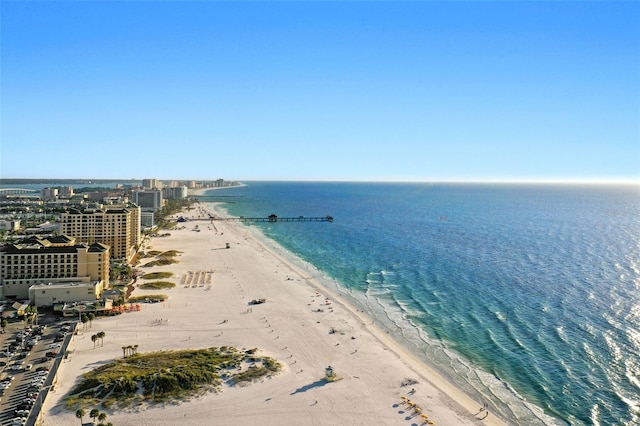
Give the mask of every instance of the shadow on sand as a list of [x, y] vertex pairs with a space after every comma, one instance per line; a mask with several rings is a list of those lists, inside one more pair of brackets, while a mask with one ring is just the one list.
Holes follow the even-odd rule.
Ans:
[[289, 395], [293, 395], [299, 393], [305, 392], [313, 388], [323, 386], [325, 385], [329, 382], [325, 379], [321, 379], [314, 382], [301, 387], [297, 389]]

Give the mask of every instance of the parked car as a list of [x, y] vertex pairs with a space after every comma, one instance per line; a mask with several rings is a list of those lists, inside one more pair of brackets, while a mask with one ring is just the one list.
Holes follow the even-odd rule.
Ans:
[[30, 400], [28, 401], [24, 401], [17, 405], [16, 409], [30, 410], [33, 407], [34, 403], [34, 402]]
[[51, 358], [56, 357], [58, 354], [59, 353], [55, 351], [51, 351], [46, 353], [46, 357]]

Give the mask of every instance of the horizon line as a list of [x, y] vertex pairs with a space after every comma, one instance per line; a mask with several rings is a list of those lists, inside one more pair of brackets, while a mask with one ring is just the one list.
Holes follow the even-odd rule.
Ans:
[[[636, 185], [640, 184], [640, 178], [636, 179], [557, 179], [553, 178], [545, 179], [505, 179], [501, 178], [489, 179], [317, 179], [313, 178], [301, 179], [279, 179], [275, 178], [269, 179], [249, 178], [251, 179], [223, 179], [229, 182], [314, 182], [322, 183], [322, 182], [345, 183], [449, 183], [472, 184], [621, 184]], [[151, 178], [121, 178], [111, 177], [107, 178], [99, 177], [90, 178], [82, 177], [34, 177], [32, 178], [6, 177], [0, 178], [0, 182], [7, 180], [37, 180], [44, 181], [51, 180], [62, 181], [67, 180], [132, 181], [140, 181]], [[215, 181], [221, 178], [153, 178], [162, 181]]]

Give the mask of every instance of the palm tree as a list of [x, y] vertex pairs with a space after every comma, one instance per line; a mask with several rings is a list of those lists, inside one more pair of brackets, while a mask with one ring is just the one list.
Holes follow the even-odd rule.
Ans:
[[125, 346], [122, 347], [123, 353], [123, 358], [126, 358], [127, 354], [126, 353], [127, 347]]
[[99, 331], [101, 332], [97, 333], [97, 337], [101, 340], [101, 346], [103, 346], [103, 340], [106, 335], [107, 334], [103, 331]]
[[100, 411], [98, 410], [100, 409], [94, 408], [90, 411], [89, 416], [93, 419], [93, 423], [95, 424], [95, 420], [99, 415]]
[[0, 322], [0, 326], [2, 327], [2, 331], [4, 334], [5, 330], [5, 329], [8, 325], [8, 320], [5, 318], [3, 318]]
[[89, 322], [89, 326], [91, 329], [92, 325], [92, 320], [95, 319], [95, 314], [91, 312], [87, 315]]
[[84, 327], [85, 331], [86, 329], [86, 325], [89, 320], [89, 317], [85, 314], [81, 314], [81, 322], [83, 323]]
[[137, 354], [138, 347], [139, 345], [137, 344], [135, 345], [134, 345], [132, 349], [133, 349], [133, 353], [136, 354]]
[[97, 340], [98, 340], [98, 338], [97, 334], [95, 334], [91, 336], [91, 339], [94, 345], [94, 349], [95, 349], [95, 345]]
[[107, 414], [103, 412], [100, 412], [98, 416], [98, 419], [102, 424], [107, 417]]
[[78, 419], [80, 419], [81, 423], [81, 426], [83, 425], [83, 419], [82, 419], [85, 414], [85, 411], [82, 409], [78, 409], [75, 414]]

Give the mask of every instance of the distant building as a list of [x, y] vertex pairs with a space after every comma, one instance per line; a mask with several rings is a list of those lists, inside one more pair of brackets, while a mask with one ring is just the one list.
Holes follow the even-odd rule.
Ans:
[[73, 187], [69, 186], [59, 186], [58, 189], [58, 196], [63, 197], [71, 197], [75, 194], [74, 193]]
[[43, 188], [41, 191], [41, 198], [44, 200], [54, 200], [59, 197], [68, 198], [73, 197], [74, 193], [73, 187], [69, 186], [59, 186], [54, 188], [52, 187]]
[[140, 210], [138, 206], [132, 205], [125, 207], [110, 206], [106, 208], [82, 210], [70, 209], [60, 215], [60, 233], [76, 238], [78, 241], [91, 244], [96, 242], [111, 246], [111, 257], [130, 260], [134, 254], [141, 237], [140, 230]]
[[149, 228], [155, 226], [155, 213], [162, 208], [163, 202], [163, 192], [168, 191], [172, 194], [173, 192], [173, 188], [165, 188], [161, 191], [159, 190], [155, 190], [133, 191], [132, 196], [133, 202], [140, 206], [141, 211], [140, 216], [141, 220], [140, 223], [142, 227]]
[[119, 195], [115, 192], [109, 191], [93, 191], [88, 193], [87, 192], [86, 196], [89, 200], [101, 202], [106, 198]]
[[188, 190], [186, 186], [177, 186], [173, 187], [163, 188], [162, 193], [163, 199], [182, 199], [187, 198], [188, 194]]
[[145, 189], [161, 189], [162, 187], [162, 182], [156, 179], [143, 179], [142, 182], [142, 187]]
[[156, 211], [162, 208], [163, 201], [162, 192], [159, 190], [144, 190], [142, 191], [133, 191], [132, 196], [132, 202], [140, 206], [142, 210], [149, 211], [149, 210]]
[[29, 287], [35, 284], [48, 283], [101, 281], [108, 284], [110, 266], [110, 247], [100, 243], [77, 243], [75, 238], [64, 236], [41, 238], [34, 236], [15, 244], [11, 244], [0, 248], [0, 286], [2, 299], [9, 298], [24, 299], [29, 297]]
[[155, 227], [155, 212], [153, 211], [146, 211], [142, 210], [140, 216], [140, 223], [142, 228], [151, 228]]
[[58, 196], [58, 189], [56, 188], [52, 188], [46, 187], [48, 188], [43, 188], [41, 191], [41, 198], [44, 200], [52, 200], [57, 198]]

